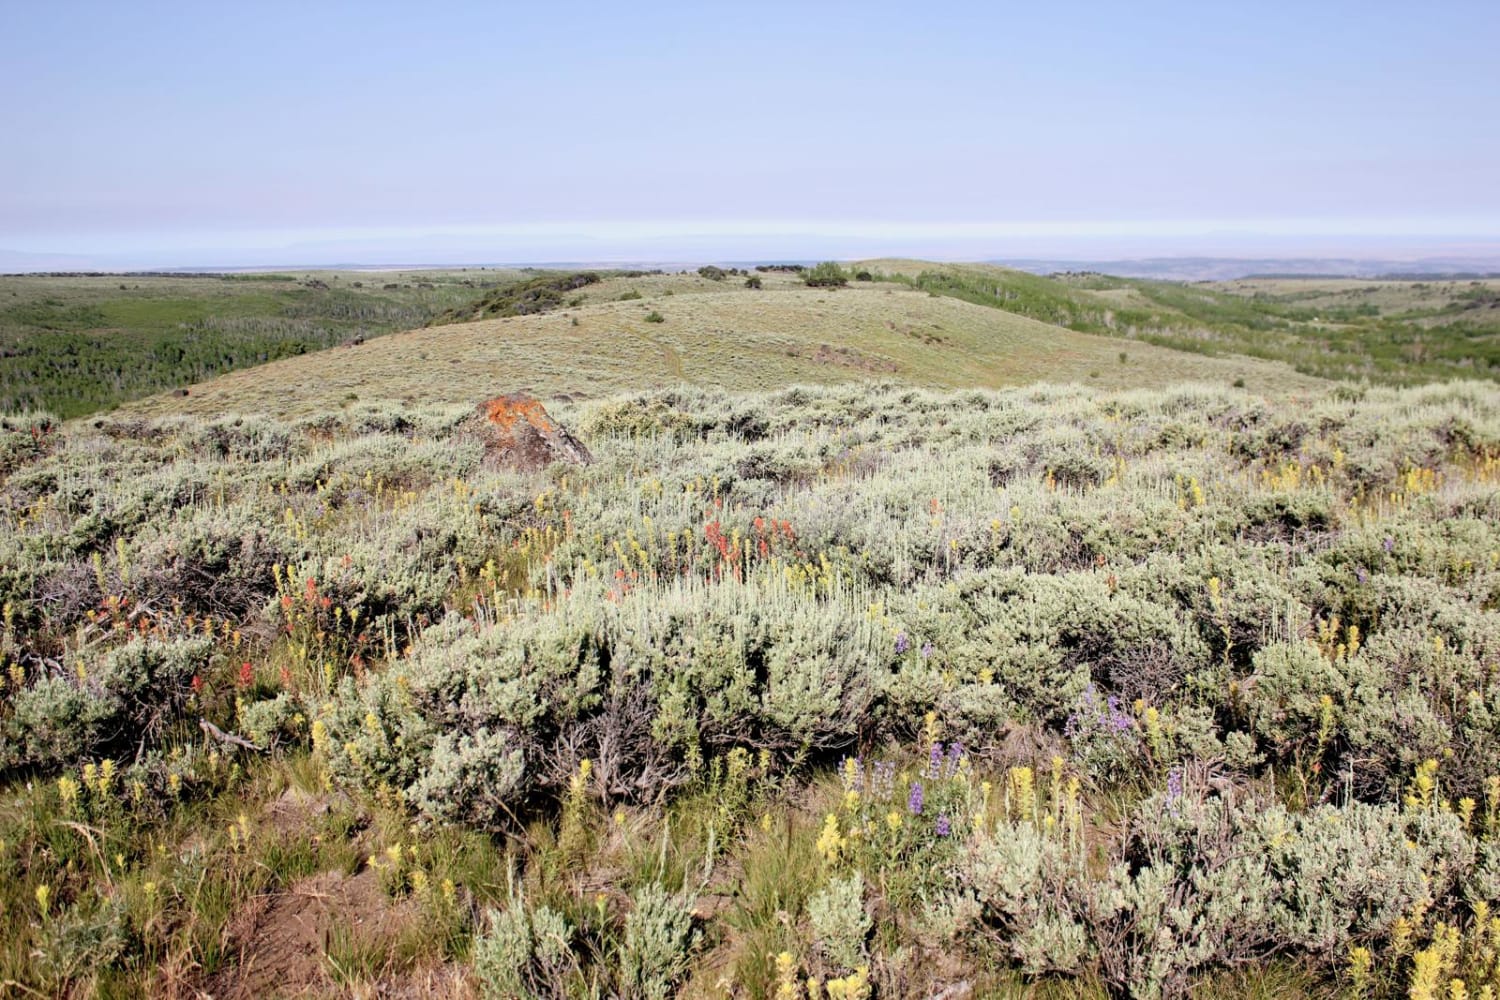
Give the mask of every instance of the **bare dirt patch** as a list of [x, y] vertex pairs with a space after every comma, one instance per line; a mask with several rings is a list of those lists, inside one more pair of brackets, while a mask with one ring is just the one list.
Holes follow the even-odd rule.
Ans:
[[[376, 871], [367, 869], [353, 876], [340, 872], [324, 872], [299, 881], [285, 890], [255, 898], [232, 918], [228, 927], [230, 963], [202, 992], [219, 1000], [248, 1000], [252, 998], [329, 996], [341, 993], [326, 957], [331, 944], [342, 938], [365, 950], [391, 943], [421, 915], [416, 904], [391, 899], [382, 891]], [[375, 996], [447, 995], [448, 989], [436, 994], [406, 992], [424, 978], [407, 971], [375, 986]], [[437, 974], [427, 970], [429, 980]]]

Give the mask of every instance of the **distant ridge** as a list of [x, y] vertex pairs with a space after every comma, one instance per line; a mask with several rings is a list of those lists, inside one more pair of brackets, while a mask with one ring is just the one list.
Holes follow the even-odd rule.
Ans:
[[1158, 257], [1099, 260], [1061, 259], [995, 259], [988, 262], [1036, 274], [1088, 271], [1125, 277], [1188, 281], [1219, 281], [1261, 278], [1404, 280], [1473, 280], [1500, 276], [1500, 255], [1476, 257], [1430, 257], [1407, 260], [1348, 258], [1270, 258]]

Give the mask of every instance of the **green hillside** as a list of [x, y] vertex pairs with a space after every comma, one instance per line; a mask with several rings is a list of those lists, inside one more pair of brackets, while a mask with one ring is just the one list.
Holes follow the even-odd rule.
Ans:
[[510, 389], [576, 397], [684, 385], [743, 390], [769, 389], [796, 383], [895, 382], [927, 387], [994, 388], [1039, 382], [1080, 382], [1105, 388], [1164, 386], [1178, 381], [1236, 382], [1266, 394], [1307, 390], [1318, 383], [1279, 364], [1250, 359], [1210, 357], [1143, 344], [1127, 345], [952, 298], [887, 283], [858, 282], [837, 290], [807, 288], [791, 275], [768, 275], [760, 290], [692, 275], [660, 275], [637, 278], [615, 277], [571, 291], [573, 305], [544, 314], [432, 327], [234, 373], [192, 388], [188, 398], [159, 397], [129, 405], [131, 413], [211, 413], [227, 411], [302, 414], [362, 401], [461, 403]]
[[1424, 281], [1281, 279], [1188, 283], [1128, 279], [1090, 273], [1038, 276], [995, 266], [876, 260], [861, 265], [887, 280], [1086, 332], [1112, 336], [1212, 356], [1241, 355], [1282, 362], [1315, 377], [1404, 384], [1459, 378], [1500, 378], [1500, 280]]
[[506, 287], [524, 278], [517, 272], [475, 270], [448, 272], [317, 272], [204, 275], [0, 275], [0, 413], [42, 408], [64, 417], [82, 415], [231, 371], [424, 324], [445, 310], [473, 300], [491, 286]]

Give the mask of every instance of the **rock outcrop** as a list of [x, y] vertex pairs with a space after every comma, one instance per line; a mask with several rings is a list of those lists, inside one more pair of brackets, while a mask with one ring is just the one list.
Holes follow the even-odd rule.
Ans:
[[574, 435], [550, 416], [540, 401], [524, 393], [512, 393], [480, 403], [471, 428], [484, 442], [486, 465], [533, 472], [556, 461], [585, 466], [593, 461], [591, 453]]

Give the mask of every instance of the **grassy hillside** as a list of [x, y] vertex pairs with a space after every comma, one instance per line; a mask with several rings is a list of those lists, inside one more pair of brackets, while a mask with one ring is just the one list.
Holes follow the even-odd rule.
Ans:
[[1267, 394], [1306, 390], [1318, 383], [1275, 364], [1239, 358], [1215, 358], [1082, 334], [989, 308], [885, 283], [857, 283], [840, 290], [808, 289], [788, 275], [766, 275], [763, 290], [746, 289], [740, 281], [716, 282], [693, 275], [663, 275], [640, 278], [614, 278], [570, 292], [579, 305], [540, 315], [435, 327], [239, 372], [194, 387], [188, 399], [155, 398], [128, 407], [137, 413], [310, 413], [334, 404], [384, 400], [457, 404], [519, 387], [544, 395], [594, 396], [611, 392], [691, 385], [755, 391], [796, 383], [897, 382], [930, 387], [1000, 387], [1041, 381], [1090, 383], [1101, 387], [1162, 386], [1185, 380], [1243, 384]]
[[[860, 281], [841, 291], [807, 289], [792, 273], [757, 273], [765, 292], [745, 288], [743, 277], [708, 268], [699, 273], [458, 271], [448, 272], [324, 272], [207, 276], [0, 276], [0, 413], [40, 408], [71, 417], [270, 362], [414, 327], [567, 312], [567, 331], [541, 320], [514, 324], [499, 338], [482, 326], [433, 340], [414, 337], [393, 348], [282, 366], [276, 373], [293, 385], [328, 374], [338, 386], [338, 398], [424, 398], [452, 382], [425, 362], [470, 363], [548, 392], [587, 393], [687, 383], [741, 388], [884, 377], [930, 386], [1002, 386], [1036, 380], [1084, 380], [1100, 386], [1167, 384], [1178, 378], [1245, 380], [1273, 392], [1309, 383], [1244, 358], [1278, 362], [1308, 376], [1407, 384], [1458, 377], [1493, 377], [1500, 367], [1500, 282], [1381, 282], [1274, 280], [1187, 284], [1119, 279], [1095, 274], [1042, 277], [991, 266], [876, 260], [859, 266], [888, 279], [878, 287]], [[1004, 318], [952, 311], [898, 292], [900, 287], [999, 311]], [[1012, 316], [1134, 343], [1118, 347], [1018, 322]], [[256, 402], [252, 376], [209, 390], [215, 401], [237, 394]], [[648, 328], [638, 322], [654, 311], [664, 321]], [[1153, 350], [1153, 346], [1196, 355], [1196, 360]], [[745, 366], [724, 361], [743, 351]], [[354, 373], [368, 362], [375, 376]]]
[[[469, 405], [350, 406], [291, 418], [111, 415], [62, 425], [6, 420], [0, 434], [0, 993], [28, 996], [271, 996], [286, 988], [323, 996], [926, 997], [1432, 997], [1493, 990], [1500, 770], [1500, 390], [1486, 382], [1403, 390], [1323, 387], [1290, 407], [1220, 385], [1109, 392], [1083, 387], [947, 392], [857, 384], [740, 395], [689, 388], [555, 405], [597, 456], [595, 465], [522, 475], [488, 469], [462, 423]], [[849, 330], [868, 303], [910, 303], [916, 317], [1033, 341], [1032, 325], [994, 326], [998, 311], [887, 288], [812, 299], [830, 325]], [[802, 293], [743, 298], [767, 326]], [[515, 320], [420, 335], [498, 336], [536, 321]], [[656, 303], [669, 321], [692, 308], [686, 292]], [[593, 312], [621, 326], [638, 302]]]
[[349, 341], [422, 325], [444, 310], [484, 294], [484, 288], [523, 280], [519, 272], [476, 270], [458, 272], [329, 272], [187, 276], [151, 275], [0, 275], [0, 413], [40, 408], [67, 417], [90, 413], [129, 400], [280, 358], [308, 353]]
[[1045, 277], [988, 265], [935, 265], [913, 261], [877, 260], [862, 265], [883, 276], [922, 289], [1068, 327], [1213, 356], [1240, 355], [1284, 362], [1302, 373], [1320, 377], [1402, 384], [1457, 378], [1500, 378], [1500, 281], [1332, 281], [1321, 279], [1284, 279], [1192, 284], [1117, 278], [1098, 274], [1069, 274]]

